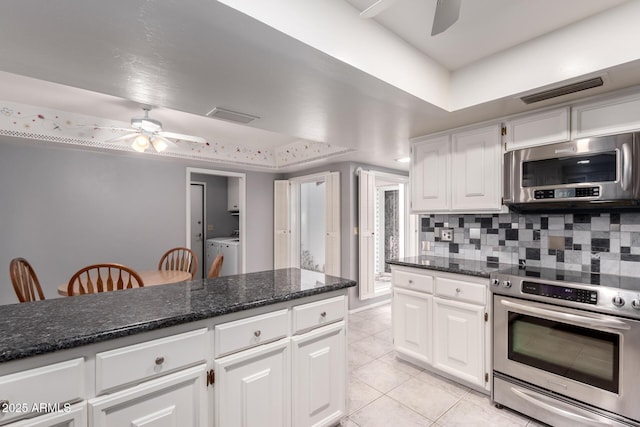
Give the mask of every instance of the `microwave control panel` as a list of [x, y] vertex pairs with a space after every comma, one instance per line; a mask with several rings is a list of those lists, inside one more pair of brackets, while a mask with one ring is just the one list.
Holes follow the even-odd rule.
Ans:
[[534, 192], [534, 199], [557, 199], [570, 198], [593, 197], [600, 197], [600, 191], [599, 187], [578, 187], [576, 188], [564, 188], [558, 189], [536, 190]]

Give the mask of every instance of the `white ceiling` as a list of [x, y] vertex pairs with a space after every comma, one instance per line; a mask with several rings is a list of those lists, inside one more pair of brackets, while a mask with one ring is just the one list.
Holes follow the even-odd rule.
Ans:
[[[568, 25], [627, 1], [621, 0], [462, 0], [458, 21], [444, 32], [433, 37], [430, 36], [436, 1], [422, 0], [397, 0], [374, 18], [374, 20], [450, 70], [455, 70], [489, 56]], [[377, 0], [345, 0], [361, 11], [372, 4]]]
[[[374, 20], [355, 20], [370, 0], [304, 0], [281, 0], [269, 2], [246, 0], [180, 0], [153, 2], [138, 0], [85, 1], [59, 0], [5, 0], [0, 3], [0, 39], [0, 99], [125, 122], [139, 114], [139, 103], [154, 105], [152, 115], [163, 122], [165, 130], [202, 136], [208, 140], [274, 148], [305, 140], [323, 142], [355, 151], [321, 161], [353, 160], [402, 169], [393, 159], [409, 155], [408, 138], [585, 96], [581, 94], [527, 107], [514, 96], [498, 95], [490, 100], [451, 112], [396, 80], [383, 78], [366, 64], [352, 65], [354, 56], [367, 54], [381, 62], [397, 53], [381, 46], [407, 46], [406, 57], [442, 64], [442, 70], [436, 70], [448, 85], [448, 69], [460, 73], [497, 56], [499, 52], [556, 29], [623, 2], [619, 0], [463, 0], [460, 20], [446, 32], [433, 38], [427, 37], [436, 0], [399, 0]], [[529, 91], [591, 72], [607, 72], [608, 85], [589, 94], [640, 84], [637, 60], [603, 68], [604, 60], [572, 76], [555, 77], [519, 87], [518, 92]], [[261, 117], [247, 127], [203, 117], [214, 105]], [[326, 38], [340, 33], [332, 51], [303, 36], [282, 29], [295, 25]], [[333, 19], [338, 12], [353, 26], [336, 27], [334, 32], [314, 31], [323, 21], [323, 12]], [[401, 78], [414, 65], [391, 60], [390, 68]], [[293, 12], [302, 7], [315, 8], [313, 17], [301, 23]], [[377, 42], [371, 45], [361, 31], [375, 32]], [[521, 63], [512, 73], [526, 73], [531, 64]], [[594, 57], [607, 47], [592, 45]], [[440, 82], [426, 80], [423, 85], [440, 86]], [[451, 90], [441, 86], [438, 92], [444, 96]], [[282, 170], [300, 169], [305, 166], [300, 164]], [[603, 37], [602, 27], [592, 37]], [[554, 64], [538, 64], [552, 69]], [[269, 21], [277, 14], [278, 23]]]

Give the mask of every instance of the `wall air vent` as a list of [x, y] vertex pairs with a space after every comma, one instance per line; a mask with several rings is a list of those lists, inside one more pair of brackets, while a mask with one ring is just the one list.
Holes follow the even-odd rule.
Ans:
[[541, 92], [525, 96], [520, 98], [525, 104], [530, 104], [561, 96], [585, 90], [601, 86], [603, 85], [603, 79], [599, 77], [594, 78], [564, 86]]
[[239, 123], [246, 124], [256, 119], [259, 119], [259, 117], [243, 113], [233, 111], [218, 107], [215, 107], [205, 115], [208, 117], [210, 117], [224, 120]]

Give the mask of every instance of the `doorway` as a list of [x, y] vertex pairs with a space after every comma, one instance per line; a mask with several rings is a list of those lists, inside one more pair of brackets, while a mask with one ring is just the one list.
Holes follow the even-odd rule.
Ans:
[[193, 278], [204, 278], [204, 245], [205, 241], [206, 195], [206, 182], [201, 182], [191, 181], [190, 186], [190, 200], [191, 212], [190, 216], [191, 226], [191, 233], [190, 248], [196, 255], [198, 261], [196, 273]]
[[[210, 266], [207, 262], [207, 239], [223, 236], [235, 237], [240, 241], [237, 245], [237, 264], [234, 273], [246, 273], [246, 236], [244, 232], [246, 228], [246, 174], [242, 173], [187, 167], [186, 172], [186, 246], [195, 251], [198, 257], [198, 267], [197, 278], [206, 277]], [[229, 198], [229, 187], [236, 193], [236, 197]], [[200, 196], [198, 187], [203, 190], [204, 195]], [[202, 208], [199, 204], [195, 199], [202, 200]], [[232, 185], [228, 185], [231, 178], [233, 180]], [[233, 208], [228, 206], [233, 200]]]

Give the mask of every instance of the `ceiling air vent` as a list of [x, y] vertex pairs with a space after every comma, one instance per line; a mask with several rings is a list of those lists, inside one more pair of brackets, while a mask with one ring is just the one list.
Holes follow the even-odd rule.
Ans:
[[530, 104], [561, 96], [585, 90], [601, 86], [603, 85], [603, 79], [600, 77], [590, 79], [560, 87], [526, 96], [520, 98], [525, 104]]
[[243, 113], [233, 111], [218, 107], [215, 107], [205, 115], [208, 117], [210, 117], [238, 123], [246, 124], [256, 119], [259, 119], [259, 117]]

